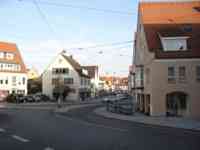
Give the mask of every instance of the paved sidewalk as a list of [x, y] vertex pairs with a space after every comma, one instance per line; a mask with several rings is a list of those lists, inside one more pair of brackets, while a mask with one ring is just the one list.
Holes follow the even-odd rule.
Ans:
[[100, 107], [102, 108], [97, 108], [94, 112], [99, 115], [103, 116], [107, 118], [111, 118], [123, 120], [130, 121], [147, 124], [154, 125], [164, 126], [171, 127], [187, 129], [196, 130], [200, 131], [200, 121], [191, 120], [183, 118], [165, 117], [151, 117], [139, 114], [140, 113], [136, 113], [132, 116], [128, 116], [119, 114], [112, 113], [107, 111], [105, 107]]

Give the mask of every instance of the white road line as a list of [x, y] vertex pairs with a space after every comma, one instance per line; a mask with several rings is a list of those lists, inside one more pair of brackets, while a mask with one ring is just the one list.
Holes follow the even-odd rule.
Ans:
[[50, 147], [47, 147], [43, 150], [54, 150], [54, 149]]
[[4, 133], [6, 130], [2, 128], [0, 128], [0, 132]]
[[29, 140], [16, 135], [15, 135], [10, 136], [14, 139], [18, 140], [18, 141], [26, 143], [27, 142], [29, 142]]
[[117, 128], [109, 126], [107, 126], [99, 124], [91, 123], [84, 121], [76, 119], [71, 118], [66, 116], [58, 115], [56, 115], [57, 117], [64, 118], [69, 120], [78, 122], [85, 125], [97, 127], [100, 128], [98, 127], [112, 130], [123, 132], [128, 132], [128, 130], [126, 129]]
[[54, 149], [50, 147], [47, 147], [43, 150], [54, 150]]

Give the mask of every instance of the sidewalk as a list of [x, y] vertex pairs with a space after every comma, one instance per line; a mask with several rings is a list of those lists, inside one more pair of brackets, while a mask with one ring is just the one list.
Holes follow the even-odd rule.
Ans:
[[143, 115], [135, 112], [133, 116], [129, 116], [118, 114], [112, 113], [107, 111], [105, 107], [100, 107], [102, 108], [97, 108], [94, 112], [99, 115], [103, 116], [107, 118], [111, 118], [123, 120], [135, 122], [147, 124], [151, 125], [155, 125], [162, 126], [171, 127], [187, 129], [200, 131], [200, 121], [191, 120], [183, 118], [165, 117], [151, 117]]

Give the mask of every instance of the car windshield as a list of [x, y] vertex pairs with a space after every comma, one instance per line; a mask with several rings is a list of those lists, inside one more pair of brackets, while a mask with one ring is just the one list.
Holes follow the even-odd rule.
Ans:
[[176, 150], [200, 150], [200, 0], [0, 0], [0, 137], [0, 150]]

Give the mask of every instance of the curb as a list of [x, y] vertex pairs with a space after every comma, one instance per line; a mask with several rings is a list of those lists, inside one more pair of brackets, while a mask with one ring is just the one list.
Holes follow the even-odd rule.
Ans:
[[[0, 105], [0, 110], [3, 109], [31, 109], [46, 110], [51, 110], [57, 108], [57, 103], [35, 103], [37, 104], [33, 103], [28, 103], [30, 104], [4, 104]], [[79, 102], [71, 103], [65, 103], [61, 104], [64, 106], [61, 108], [59, 109], [62, 109], [66, 107], [82, 106], [84, 105], [99, 104], [99, 102], [98, 101], [94, 102], [95, 101], [88, 101], [90, 102], [86, 102], [78, 103]]]
[[[96, 108], [93, 112], [97, 115], [102, 116], [106, 118], [112, 119], [116, 119], [124, 121], [127, 121], [135, 123], [146, 126], [155, 127], [169, 128], [178, 129], [183, 129], [190, 132], [200, 133], [200, 128], [197, 129], [188, 127], [189, 128], [185, 127], [186, 128], [182, 127], [176, 127], [172, 125], [167, 125], [155, 123], [156, 124], [144, 122], [135, 120], [125, 119], [125, 118], [123, 119], [122, 117], [125, 115], [116, 114], [108, 112], [104, 113], [100, 112], [100, 110], [104, 108], [105, 110], [105, 107], [99, 107], [101, 108]], [[116, 116], [112, 116], [112, 114], [116, 115]], [[117, 117], [118, 116], [117, 115], [121, 117], [121, 118]]]
[[58, 113], [66, 113], [71, 110], [76, 109], [87, 107], [100, 105], [99, 104], [101, 103], [94, 103], [96, 104], [92, 103], [94, 104], [87, 104], [73, 105], [69, 106], [71, 105], [61, 108], [54, 109], [56, 110], [53, 112]]

